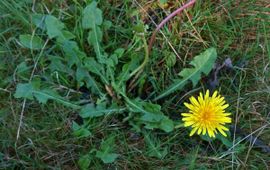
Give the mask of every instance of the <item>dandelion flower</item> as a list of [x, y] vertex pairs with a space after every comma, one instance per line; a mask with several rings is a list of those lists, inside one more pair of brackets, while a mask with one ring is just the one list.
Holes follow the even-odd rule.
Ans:
[[207, 90], [205, 96], [201, 92], [197, 99], [193, 96], [189, 99], [191, 103], [184, 103], [185, 106], [189, 109], [189, 113], [182, 113], [184, 124], [185, 127], [189, 127], [189, 125], [192, 129], [190, 133], [190, 136], [194, 135], [197, 131], [198, 136], [200, 134], [204, 135], [207, 133], [209, 137], [213, 137], [213, 139], [218, 132], [219, 131], [223, 136], [227, 136], [225, 132], [229, 130], [228, 128], [224, 126], [227, 123], [231, 123], [232, 119], [228, 116], [232, 113], [228, 113], [224, 111], [229, 105], [225, 103], [224, 97], [220, 96], [216, 90], [211, 97], [209, 94], [209, 90]]

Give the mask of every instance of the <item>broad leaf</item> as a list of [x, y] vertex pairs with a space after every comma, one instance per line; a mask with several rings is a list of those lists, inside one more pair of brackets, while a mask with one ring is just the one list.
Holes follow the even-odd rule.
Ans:
[[44, 43], [44, 42], [41, 38], [37, 36], [33, 36], [29, 34], [23, 34], [25, 35], [21, 35], [19, 36], [20, 42], [23, 46], [23, 47], [35, 50], [41, 49], [43, 47]]
[[31, 18], [34, 25], [39, 28], [43, 30], [45, 29], [45, 21], [46, 15], [42, 14], [31, 14]]
[[64, 59], [64, 58], [58, 56], [54, 56], [50, 55], [49, 54], [48, 59], [50, 62], [49, 66], [48, 67], [51, 71], [52, 72], [57, 71], [62, 72], [67, 74], [65, 75], [71, 75], [75, 72], [70, 68], [68, 67]]
[[47, 33], [50, 39], [54, 38], [55, 37], [63, 37], [62, 29], [63, 30], [65, 26], [65, 25], [55, 17], [51, 15], [47, 15], [45, 19], [45, 26], [47, 30]]
[[87, 70], [91, 72], [96, 74], [96, 75], [100, 76], [101, 80], [106, 84], [110, 84], [109, 83], [107, 79], [104, 75], [105, 73], [104, 69], [101, 64], [97, 63], [95, 59], [93, 58], [86, 58], [84, 61], [85, 67]]
[[33, 94], [34, 88], [32, 84], [31, 83], [27, 83], [23, 84], [21, 83], [17, 85], [15, 94], [14, 95], [15, 98], [26, 98], [32, 100], [33, 100]]
[[166, 132], [170, 132], [174, 129], [174, 125], [172, 120], [171, 120], [161, 112], [161, 107], [158, 105], [143, 101], [140, 99], [131, 100], [127, 98], [126, 97], [126, 101], [127, 105], [131, 112], [140, 113], [142, 114], [136, 116], [138, 120], [138, 122], [137, 123], [146, 125], [145, 126], [145, 128], [150, 129], [158, 128], [163, 130]]
[[89, 130], [84, 127], [79, 125], [75, 122], [73, 120], [72, 125], [73, 133], [76, 137], [83, 138], [91, 136], [92, 134]]
[[86, 7], [83, 11], [82, 25], [84, 29], [94, 28], [97, 24], [99, 26], [101, 25], [103, 21], [102, 16], [102, 11], [98, 8], [97, 7], [97, 2], [94, 1]]
[[154, 99], [156, 100], [160, 99], [174, 92], [183, 88], [188, 82], [188, 81], [192, 81], [193, 86], [195, 86], [197, 84], [201, 77], [201, 76], [203, 72], [206, 76], [210, 72], [214, 64], [217, 57], [216, 49], [214, 48], [209, 48], [204, 52], [194, 58], [190, 63], [193, 67], [194, 68], [186, 68], [179, 73], [179, 74], [182, 78], [183, 79], [178, 79], [170, 86], [158, 96]]
[[106, 63], [106, 55], [100, 45], [100, 44], [102, 40], [102, 32], [100, 28], [101, 27], [99, 27], [95, 25], [92, 29], [92, 30], [89, 31], [88, 39], [88, 43], [93, 46], [96, 54], [97, 60], [98, 58], [99, 63]]
[[78, 162], [78, 164], [81, 170], [88, 170], [92, 159], [93, 159], [91, 155], [92, 154], [88, 154], [81, 156]]
[[104, 95], [99, 87], [98, 83], [96, 81], [89, 73], [85, 68], [81, 67], [79, 67], [78, 69], [77, 67], [76, 75], [76, 79], [80, 87], [82, 87], [84, 84], [85, 83], [87, 88], [90, 88], [92, 93], [101, 95], [102, 96]]
[[68, 66], [71, 67], [75, 64], [76, 65], [80, 65], [82, 60], [85, 58], [86, 58], [86, 54], [80, 50], [77, 44], [77, 42], [73, 41], [65, 41], [61, 43], [61, 46], [65, 54], [65, 59], [68, 63]]
[[119, 155], [115, 153], [113, 153], [114, 147], [113, 149], [114, 143], [114, 137], [110, 137], [104, 141], [102, 141], [100, 151], [99, 149], [96, 153], [96, 157], [101, 159], [104, 163], [110, 163], [114, 162]]

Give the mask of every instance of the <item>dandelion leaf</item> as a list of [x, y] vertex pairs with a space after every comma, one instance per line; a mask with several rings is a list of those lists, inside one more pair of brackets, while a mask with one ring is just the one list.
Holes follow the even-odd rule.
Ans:
[[156, 100], [160, 99], [176, 91], [181, 89], [190, 81], [192, 82], [193, 86], [196, 86], [200, 79], [202, 74], [207, 75], [208, 75], [210, 71], [211, 71], [217, 57], [216, 49], [214, 48], [210, 48], [208, 49], [199, 55], [194, 58], [190, 63], [193, 67], [191, 68], [185, 68], [178, 74], [183, 78], [175, 80], [176, 81], [158, 96], [154, 99]]
[[144, 125], [144, 128], [149, 129], [155, 129], [157, 128], [165, 131], [166, 132], [170, 132], [174, 129], [174, 125], [173, 121], [166, 116], [165, 115], [162, 111], [161, 113], [161, 106], [159, 105], [144, 101], [138, 98], [136, 99], [128, 99], [126, 98], [127, 107], [128, 107], [130, 111], [136, 113], [141, 113], [136, 115], [137, 124], [142, 125]]

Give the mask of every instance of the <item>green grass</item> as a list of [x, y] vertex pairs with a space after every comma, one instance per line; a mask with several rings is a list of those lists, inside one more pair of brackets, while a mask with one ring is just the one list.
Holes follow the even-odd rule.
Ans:
[[[269, 147], [270, 134], [270, 73], [269, 69], [270, 57], [270, 27], [269, 8], [266, 0], [246, 1], [197, 1], [196, 5], [170, 21], [162, 30], [164, 36], [158, 33], [151, 53], [143, 70], [131, 78], [127, 75], [139, 67], [145, 57], [143, 38], [149, 39], [155, 27], [149, 16], [158, 23], [183, 3], [171, 1], [168, 8], [162, 9], [157, 1], [150, 2], [142, 0], [108, 1], [101, 1], [97, 4], [103, 14], [103, 23], [90, 28], [84, 28], [82, 21], [84, 8], [93, 1], [58, 1], [54, 4], [49, 1], [3, 0], [0, 3], [0, 159], [0, 169], [81, 169], [151, 169], [266, 169], [270, 166], [269, 151], [265, 152], [250, 140], [245, 140], [246, 136], [254, 135]], [[219, 84], [216, 88], [226, 99], [230, 106], [228, 111], [232, 113], [233, 120], [232, 127], [236, 126], [242, 133], [232, 131], [226, 141], [222, 138], [210, 141], [199, 136], [189, 137], [189, 129], [181, 127], [181, 112], [186, 111], [183, 104], [192, 95], [197, 95], [199, 91], [205, 91], [209, 86], [211, 75], [203, 76], [198, 84], [193, 88], [191, 81], [183, 88], [157, 101], [153, 100], [177, 78], [180, 71], [188, 67], [192, 59], [209, 47], [216, 47], [218, 55], [217, 63], [222, 64], [226, 58], [230, 58], [234, 67], [230, 69], [222, 69], [218, 75]], [[69, 40], [70, 44], [66, 44], [59, 38], [49, 38], [43, 24], [38, 29], [33, 14], [53, 15], [66, 26], [61, 31], [68, 31], [74, 35]], [[152, 130], [142, 127], [151, 123], [141, 121], [140, 112], [130, 106], [130, 102], [144, 108], [150, 107], [148, 101], [157, 104], [151, 106], [165, 121], [170, 118], [178, 128], [166, 133], [159, 124]], [[43, 43], [39, 50], [24, 48], [20, 42], [20, 35], [26, 34], [41, 38]], [[31, 95], [16, 92], [16, 88], [28, 82], [32, 82], [31, 87], [41, 95], [33, 100]], [[83, 103], [94, 103], [96, 107], [87, 108], [99, 115], [92, 118], [81, 119]], [[109, 58], [117, 57], [117, 64], [113, 59], [111, 70], [103, 74], [101, 68], [108, 70], [102, 62], [103, 56], [98, 54], [98, 48], [100, 53], [108, 54]], [[97, 63], [88, 67], [88, 71], [76, 74], [78, 68], [82, 68], [79, 62], [93, 57]], [[88, 32], [95, 28], [103, 33], [96, 32], [99, 36], [103, 35], [101, 41], [88, 38]], [[125, 64], [131, 68], [126, 76], [122, 68]], [[104, 163], [116, 155], [118, 157], [110, 163]], [[72, 49], [71, 41], [76, 42], [77, 46]], [[180, 59], [174, 54], [172, 46], [176, 52]], [[118, 50], [124, 50], [122, 57]], [[118, 77], [124, 79], [119, 84]], [[18, 141], [17, 136], [19, 126], [20, 130]], [[161, 106], [161, 111], [157, 109], [157, 105]], [[97, 112], [106, 108], [106, 112]], [[76, 129], [74, 121], [79, 125]], [[74, 60], [74, 65], [68, 66]], [[138, 96], [142, 100], [135, 100]], [[23, 119], [19, 118], [23, 112]], [[171, 48], [167, 40], [172, 44]], [[78, 56], [78, 62], [74, 56]]]

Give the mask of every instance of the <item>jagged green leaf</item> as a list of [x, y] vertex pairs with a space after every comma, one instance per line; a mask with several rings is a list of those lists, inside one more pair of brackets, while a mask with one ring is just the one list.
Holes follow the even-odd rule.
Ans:
[[149, 155], [151, 157], [157, 157], [155, 158], [163, 159], [168, 153], [168, 149], [167, 147], [163, 147], [161, 146], [161, 142], [155, 137], [149, 133], [144, 135], [145, 142], [147, 146], [147, 155]]
[[24, 98], [28, 99], [33, 100], [33, 92], [34, 88], [32, 84], [30, 83], [21, 83], [17, 85], [15, 94], [14, 95], [15, 98]]
[[119, 108], [117, 105], [112, 105], [112, 106], [107, 108], [106, 105], [106, 103], [101, 103], [96, 105], [92, 104], [89, 104], [83, 107], [80, 112], [80, 116], [83, 118], [89, 118], [98, 117], [113, 113], [118, 112], [120, 112], [124, 110], [124, 109]]
[[89, 73], [85, 68], [81, 67], [79, 67], [78, 69], [77, 67], [76, 75], [76, 79], [79, 86], [80, 87], [81, 87], [85, 84], [87, 88], [91, 89], [91, 92], [95, 94], [99, 94], [99, 95], [103, 96], [103, 94], [97, 82], [96, 81]]
[[179, 75], [183, 78], [175, 80], [175, 83], [174, 83], [170, 86], [158, 96], [154, 99], [156, 100], [160, 99], [176, 91], [177, 90], [179, 90], [185, 86], [188, 82], [188, 81], [192, 81], [193, 86], [195, 86], [197, 84], [201, 77], [201, 74], [204, 73], [205, 75], [209, 74], [209, 73], [213, 67], [214, 64], [217, 57], [216, 49], [214, 48], [210, 48], [208, 49], [199, 55], [194, 58], [190, 63], [190, 65], [195, 66], [192, 68], [186, 68], [179, 73]]
[[45, 90], [37, 90], [33, 91], [33, 95], [37, 98], [38, 101], [42, 103], [46, 103], [49, 100], [53, 100], [66, 106], [69, 107], [76, 109], [80, 109], [81, 107], [81, 106], [74, 104], [66, 100], [55, 92], [51, 91], [53, 90], [43, 89]]
[[63, 41], [65, 42], [61, 43], [61, 46], [65, 54], [65, 59], [68, 63], [68, 66], [71, 67], [75, 64], [76, 65], [80, 65], [82, 60], [85, 58], [86, 58], [86, 54], [80, 50], [80, 48], [78, 46], [77, 42], [73, 41]]
[[174, 125], [172, 120], [171, 120], [161, 112], [161, 106], [159, 105], [148, 102], [146, 102], [140, 99], [133, 99], [133, 100], [126, 98], [127, 107], [128, 107], [131, 112], [138, 113], [142, 113], [136, 116], [139, 124], [143, 124], [145, 125], [144, 127], [148, 129], [153, 129], [158, 128], [163, 130], [166, 132], [170, 132], [174, 129]]
[[105, 72], [103, 67], [104, 66], [96, 62], [97, 61], [93, 58], [86, 58], [84, 61], [84, 65], [87, 70], [99, 76], [101, 79], [105, 84], [109, 84], [109, 82], [105, 76], [104, 77]]
[[113, 136], [101, 142], [101, 144], [100, 151], [99, 149], [96, 153], [96, 157], [101, 159], [104, 163], [110, 163], [114, 162], [119, 155], [120, 154], [113, 153], [114, 148], [113, 148], [115, 141]]
[[91, 136], [92, 134], [89, 130], [82, 125], [83, 126], [81, 126], [74, 121], [72, 123], [72, 127], [74, 136], [78, 137], [79, 138], [83, 138]]
[[33, 81], [29, 83], [21, 83], [17, 85], [16, 91], [14, 95], [15, 98], [23, 98], [33, 100], [34, 98], [35, 97], [40, 103], [45, 104], [46, 104], [48, 100], [53, 100], [66, 106], [76, 109], [80, 109], [81, 107], [81, 106], [74, 104], [66, 100], [58, 94], [57, 93], [57, 92], [52, 90], [48, 88], [42, 89], [40, 89], [40, 82], [38, 81]]

